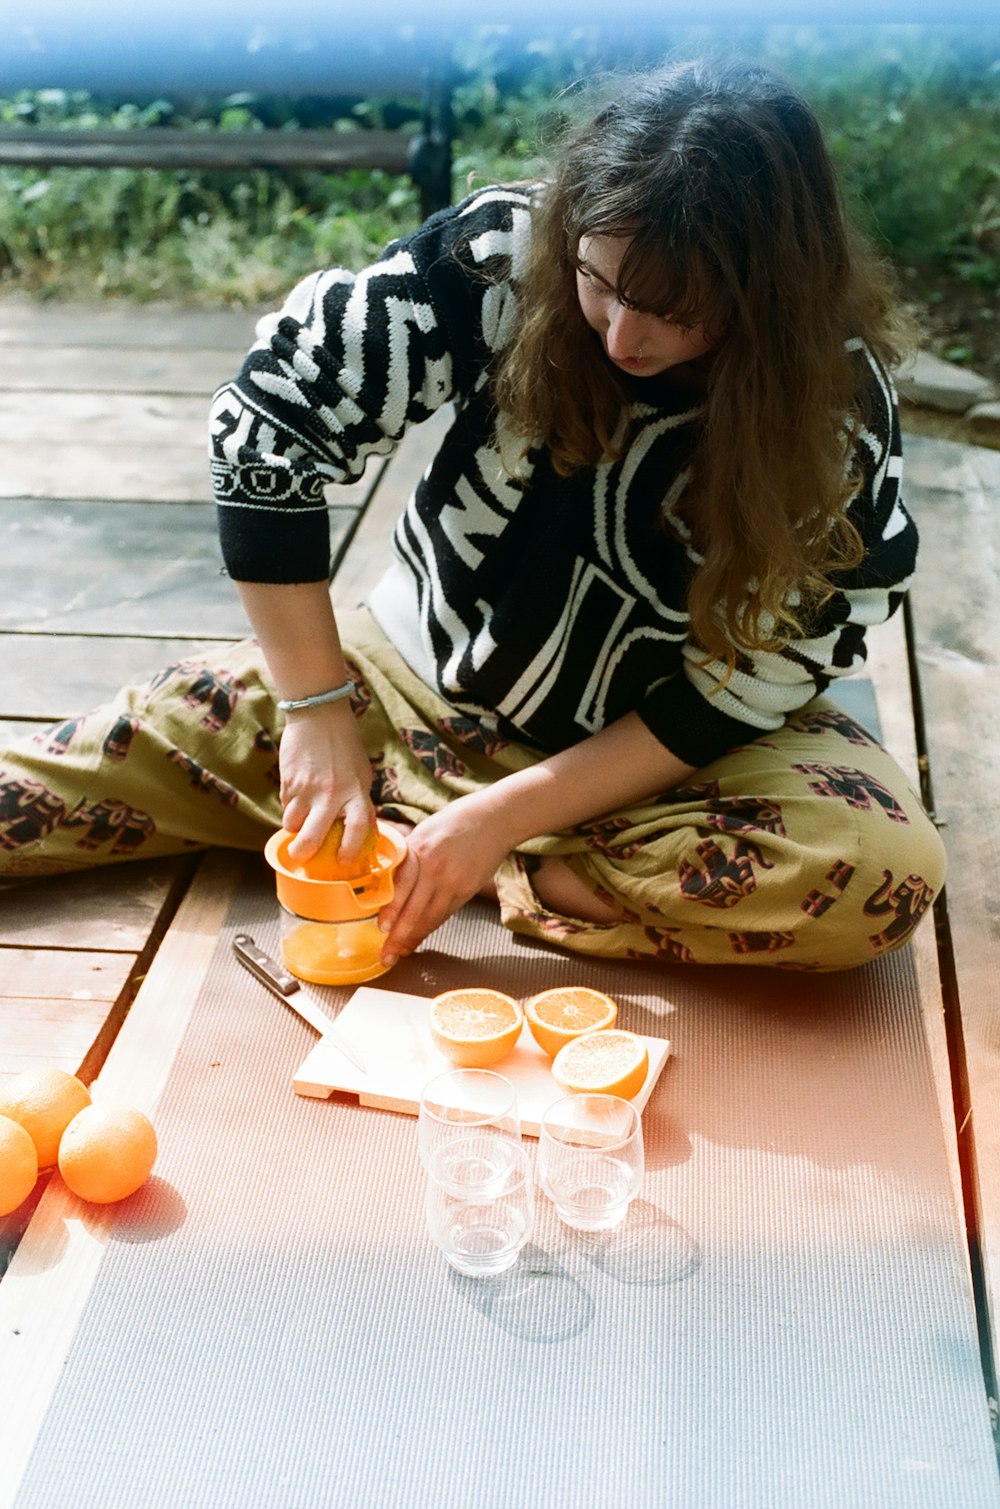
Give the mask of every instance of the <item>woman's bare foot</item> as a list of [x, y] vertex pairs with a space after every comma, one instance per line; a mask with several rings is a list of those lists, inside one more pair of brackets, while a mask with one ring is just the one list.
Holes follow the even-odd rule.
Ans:
[[611, 904], [596, 896], [584, 880], [580, 878], [564, 860], [557, 856], [543, 856], [531, 879], [532, 888], [545, 907], [562, 916], [599, 923], [609, 923], [621, 920], [621, 913]]
[[[608, 923], [620, 920], [621, 914], [614, 906], [601, 900], [575, 873], [565, 861], [557, 856], [542, 856], [531, 874], [532, 888], [545, 907], [559, 915], [600, 923]], [[499, 902], [497, 883], [492, 878], [480, 888], [478, 895], [486, 899]], [[395, 819], [382, 819], [404, 837], [413, 831], [414, 825]]]
[[386, 818], [379, 816], [379, 822], [394, 830], [405, 839], [413, 830], [415, 825], [403, 820]]
[[[612, 905], [601, 900], [571, 868], [564, 860], [557, 856], [543, 856], [531, 872], [530, 881], [535, 894], [546, 908], [559, 915], [597, 923], [609, 923], [621, 920], [621, 913]], [[495, 901], [499, 900], [495, 879], [480, 888], [479, 895]]]

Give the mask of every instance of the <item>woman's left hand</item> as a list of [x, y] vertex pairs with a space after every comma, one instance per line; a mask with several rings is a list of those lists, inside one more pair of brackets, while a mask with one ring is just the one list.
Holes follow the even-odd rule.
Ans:
[[615, 812], [673, 787], [690, 776], [695, 769], [671, 753], [633, 711], [576, 744], [498, 780], [494, 785], [457, 799], [415, 827], [409, 839], [410, 854], [397, 873], [396, 894], [379, 919], [389, 932], [381, 956], [386, 965], [416, 948], [421, 941], [472, 896], [487, 891], [505, 856], [531, 837], [561, 833], [600, 814]]
[[382, 962], [387, 966], [416, 949], [420, 943], [468, 900], [490, 888], [495, 873], [510, 849], [510, 837], [497, 813], [486, 813], [474, 795], [453, 800], [446, 808], [422, 821], [408, 836], [408, 855], [396, 873], [393, 900], [382, 909], [379, 925], [388, 932], [382, 952]]

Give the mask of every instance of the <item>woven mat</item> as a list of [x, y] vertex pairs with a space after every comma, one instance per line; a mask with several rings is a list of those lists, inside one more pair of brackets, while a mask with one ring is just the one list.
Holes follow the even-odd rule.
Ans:
[[291, 1078], [314, 1035], [231, 958], [231, 934], [245, 928], [273, 951], [278, 937], [270, 880], [254, 875], [235, 901], [156, 1116], [162, 1150], [153, 1181], [124, 1205], [17, 1498], [20, 1509], [347, 1505], [359, 1509], [633, 1509], [644, 1504], [692, 1509], [877, 1509], [997, 1506], [1000, 1496], [972, 1314], [911, 961], [906, 953], [839, 977], [585, 962], [503, 932], [486, 904], [469, 906], [383, 982], [389, 988], [429, 995], [456, 983], [487, 982], [518, 995], [564, 980], [594, 983], [620, 999], [622, 1025], [670, 1036], [676, 1049], [644, 1114], [648, 1160], [645, 1188], [625, 1230], [602, 1243], [566, 1232], [540, 1195], [537, 1231], [516, 1269], [496, 1280], [463, 1279], [450, 1270], [425, 1234], [413, 1119], [337, 1099], [310, 1102], [292, 1094]]

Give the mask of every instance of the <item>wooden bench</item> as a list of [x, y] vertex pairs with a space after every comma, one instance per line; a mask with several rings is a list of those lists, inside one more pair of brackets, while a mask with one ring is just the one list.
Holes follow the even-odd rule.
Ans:
[[[6, 671], [0, 721], [21, 731], [64, 716], [131, 675], [142, 675], [179, 649], [243, 634], [230, 584], [217, 575], [208, 488], [201, 461], [206, 396], [236, 366], [252, 335], [252, 316], [129, 310], [127, 321], [112, 305], [78, 310], [0, 301], [4, 411], [0, 421], [0, 519], [6, 514], [8, 586], [0, 616], [0, 650]], [[924, 537], [923, 564], [910, 611], [872, 634], [870, 666], [884, 738], [934, 807], [950, 852], [951, 874], [935, 927], [925, 922], [912, 946], [938, 1107], [949, 1147], [955, 1208], [967, 1237], [969, 1281], [978, 1308], [982, 1370], [988, 1397], [997, 1398], [993, 1354], [1000, 1269], [998, 1042], [993, 1003], [998, 982], [995, 914], [998, 811], [991, 754], [997, 738], [995, 625], [1000, 605], [996, 573], [1000, 455], [910, 436], [907, 493]], [[243, 870], [239, 859], [215, 853], [199, 861], [141, 865], [33, 885], [0, 897], [0, 1074], [45, 1061], [100, 1077], [104, 1091], [155, 1105]], [[56, 1182], [44, 1195], [16, 1255], [12, 1284], [0, 1282], [0, 1382], [19, 1385], [0, 1454], [0, 1503], [19, 1478], [107, 1246], [109, 1223], [71, 1219]], [[433, 447], [433, 432], [413, 431], [399, 454], [332, 503], [335, 533], [345, 545], [334, 578], [334, 596], [344, 605], [359, 601], [384, 562], [387, 532]], [[171, 556], [183, 567], [164, 589], [155, 574]], [[27, 1380], [16, 1332], [32, 1337]], [[102, 578], [79, 568], [101, 558]], [[136, 583], [137, 542], [144, 566]]]
[[[219, 100], [238, 91], [256, 91], [265, 102], [308, 93], [311, 111], [322, 101], [342, 120], [342, 129], [195, 130], [169, 126], [128, 129], [19, 125], [0, 128], [0, 166], [45, 170], [58, 167], [245, 172], [251, 171], [340, 173], [353, 169], [376, 169], [409, 176], [419, 189], [422, 218], [452, 202], [452, 92], [454, 72], [442, 40], [435, 36], [418, 46], [404, 32], [377, 45], [344, 17], [332, 36], [329, 21], [313, 15], [305, 21], [312, 47], [295, 49], [294, 6], [286, 23], [286, 46], [265, 48], [261, 58], [233, 18], [234, 32], [184, 32], [165, 13], [155, 27], [139, 18], [136, 35], [124, 35], [119, 18], [91, 17], [88, 9], [53, 20], [29, 16], [19, 28], [8, 23], [0, 40], [0, 91], [9, 96], [19, 90], [77, 89], [110, 103], [138, 103], [165, 98], [179, 111], [196, 100]], [[410, 97], [419, 99], [419, 129], [368, 129], [352, 113], [352, 106], [367, 98], [388, 102]]]

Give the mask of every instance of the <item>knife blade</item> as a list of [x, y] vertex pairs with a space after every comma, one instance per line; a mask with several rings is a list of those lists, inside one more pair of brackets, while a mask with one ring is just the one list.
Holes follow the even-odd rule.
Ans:
[[341, 1052], [361, 1073], [367, 1073], [366, 1065], [357, 1049], [346, 1038], [334, 1021], [297, 978], [259, 947], [250, 934], [240, 933], [233, 938], [233, 949], [240, 963], [263, 984]]

